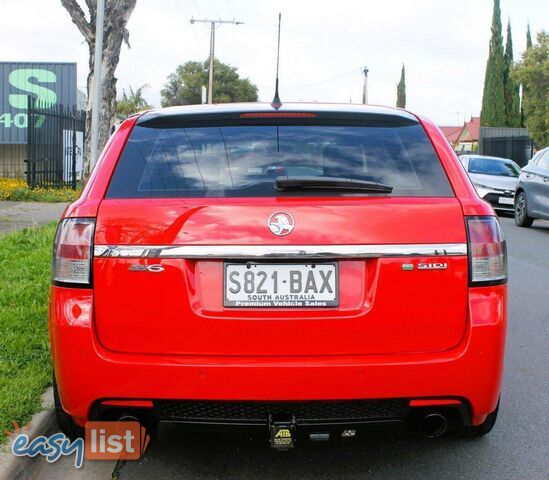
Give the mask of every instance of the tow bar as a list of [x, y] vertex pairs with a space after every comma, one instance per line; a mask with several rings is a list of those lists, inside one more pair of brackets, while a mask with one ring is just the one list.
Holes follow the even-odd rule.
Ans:
[[271, 415], [269, 417], [270, 443], [271, 447], [278, 450], [287, 450], [292, 449], [295, 445], [296, 425], [295, 416], [287, 417], [279, 417]]

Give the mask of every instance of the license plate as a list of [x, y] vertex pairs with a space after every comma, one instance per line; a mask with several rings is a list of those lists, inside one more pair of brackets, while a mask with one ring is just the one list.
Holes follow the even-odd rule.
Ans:
[[316, 307], [331, 307], [339, 305], [338, 286], [338, 263], [296, 264], [270, 264], [254, 263], [240, 264], [224, 263], [224, 306], [231, 307], [276, 307], [287, 308]]
[[514, 198], [504, 197], [499, 197], [498, 202], [501, 204], [513, 205], [514, 203]]

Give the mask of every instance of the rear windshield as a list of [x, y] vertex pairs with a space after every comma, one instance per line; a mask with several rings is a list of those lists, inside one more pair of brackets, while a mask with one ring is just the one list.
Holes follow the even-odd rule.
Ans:
[[510, 161], [482, 158], [478, 157], [474, 157], [469, 160], [469, 173], [501, 176], [510, 177], [518, 177], [520, 174], [520, 168], [515, 162]]
[[[400, 126], [278, 125], [184, 127], [180, 126], [135, 126], [118, 163], [107, 194], [108, 198], [224, 197], [247, 197], [301, 195], [312, 196], [343, 195], [438, 196], [453, 196], [453, 192], [438, 158], [422, 127], [416, 123]], [[333, 177], [381, 183], [393, 187], [392, 193], [351, 192], [325, 188], [320, 191], [280, 191], [275, 188], [276, 178], [285, 177]]]

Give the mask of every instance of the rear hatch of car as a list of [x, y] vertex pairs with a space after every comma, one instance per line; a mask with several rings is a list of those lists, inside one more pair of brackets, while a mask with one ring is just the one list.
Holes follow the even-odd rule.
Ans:
[[93, 273], [96, 330], [101, 344], [113, 351], [152, 354], [230, 356], [327, 356], [441, 351], [457, 345], [465, 332], [468, 276], [465, 228], [461, 206], [422, 127], [408, 114], [354, 116], [296, 113], [269, 117], [251, 113], [229, 117], [143, 116], [126, 145], [97, 216]]

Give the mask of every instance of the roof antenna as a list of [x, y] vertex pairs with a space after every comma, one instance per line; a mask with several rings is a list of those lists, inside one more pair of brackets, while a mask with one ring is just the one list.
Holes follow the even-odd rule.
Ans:
[[280, 39], [281, 17], [281, 13], [279, 13], [278, 32], [277, 60], [276, 69], [276, 76], [275, 93], [271, 105], [274, 109], [278, 110], [282, 105], [279, 95], [278, 86], [279, 88], [279, 65], [280, 43]]

